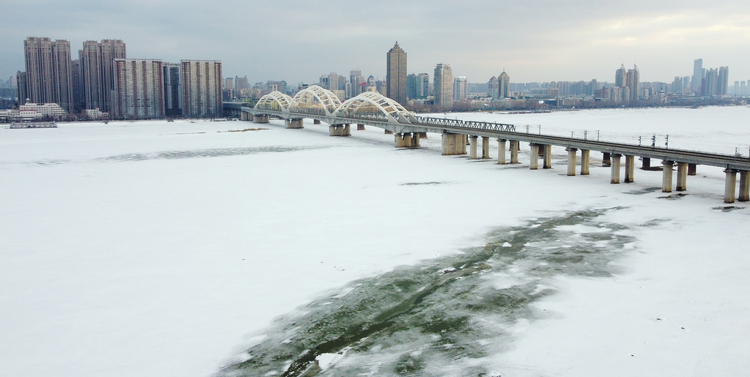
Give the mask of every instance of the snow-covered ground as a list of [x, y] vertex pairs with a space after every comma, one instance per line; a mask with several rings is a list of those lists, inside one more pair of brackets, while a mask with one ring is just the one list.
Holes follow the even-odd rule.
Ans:
[[[370, 126], [348, 138], [329, 137], [327, 127], [306, 123], [304, 130], [286, 130], [278, 120], [264, 126], [245, 122], [175, 122], [61, 123], [57, 129], [0, 131], [0, 376], [208, 376], [230, 361], [247, 359], [246, 349], [268, 340], [284, 318], [304, 316], [338, 299], [357, 300], [357, 285], [406, 266], [426, 266], [466, 255], [490, 242], [505, 245], [519, 254], [512, 261], [494, 253], [477, 272], [477, 285], [499, 289], [529, 287], [531, 300], [522, 310], [499, 319], [480, 311], [471, 322], [489, 329], [503, 327], [474, 342], [482, 347], [481, 356], [464, 357], [440, 366], [443, 375], [462, 375], [475, 366], [490, 376], [589, 375], [629, 376], [742, 375], [750, 372], [750, 300], [746, 294], [750, 284], [750, 208], [741, 202], [728, 209], [722, 202], [724, 183], [722, 169], [699, 166], [697, 176], [688, 178], [686, 197], [660, 193], [661, 172], [636, 170], [634, 184], [609, 185], [609, 168], [592, 165], [590, 176], [565, 177], [565, 151], [554, 148], [553, 170], [528, 171], [528, 157], [522, 154], [519, 166], [440, 155], [440, 137], [431, 133], [421, 149], [394, 149], [392, 136]], [[607, 110], [522, 115], [466, 114], [449, 116], [534, 126], [560, 134], [596, 130], [606, 140], [637, 140], [637, 136], [670, 135], [670, 147], [746, 154], [750, 139], [750, 108]], [[367, 346], [372, 352], [318, 355], [318, 364], [330, 374], [359, 362], [375, 375], [386, 375], [391, 353], [426, 360], [419, 375], [435, 368], [423, 349], [400, 349], [381, 344]], [[576, 238], [586, 239], [587, 255], [607, 257], [560, 263], [554, 270], [544, 269], [554, 259], [543, 251], [579, 247]], [[510, 234], [537, 227], [550, 230], [560, 237], [510, 245]], [[588, 220], [569, 224], [554, 221], [578, 212], [593, 213]], [[237, 132], [225, 131], [260, 127], [268, 130]]]

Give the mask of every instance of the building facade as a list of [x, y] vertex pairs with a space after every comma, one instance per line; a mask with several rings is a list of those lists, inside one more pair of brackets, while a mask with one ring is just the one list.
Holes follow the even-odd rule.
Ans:
[[115, 79], [114, 100], [112, 112], [115, 119], [159, 119], [165, 117], [164, 94], [164, 82], [162, 60], [138, 59], [114, 59], [113, 71]]
[[407, 53], [396, 42], [393, 48], [388, 51], [387, 56], [386, 92], [386, 97], [390, 98], [401, 104], [406, 104], [407, 98]]
[[[53, 41], [49, 38], [39, 37], [29, 37], [24, 42], [26, 72], [25, 73], [25, 96], [19, 98], [19, 103], [26, 102], [26, 98], [35, 103], [57, 103], [67, 111], [73, 111], [75, 107], [72, 89], [72, 76], [70, 44], [67, 40], [57, 40]], [[21, 91], [19, 88], [19, 96]]]
[[183, 102], [181, 78], [181, 64], [163, 63], [164, 95], [165, 116], [171, 118], [183, 116]]
[[222, 106], [222, 65], [220, 61], [198, 60], [181, 60], [182, 69], [181, 76], [183, 103], [183, 115], [187, 117], [214, 117], [221, 116], [223, 111]]
[[453, 88], [453, 101], [456, 102], [464, 100], [468, 97], [468, 79], [464, 76], [459, 76], [454, 79]]
[[434, 105], [446, 109], [452, 109], [453, 105], [453, 73], [450, 64], [445, 64], [441, 63], [436, 66], [434, 73]]
[[508, 74], [504, 70], [498, 77], [498, 98], [510, 98], [510, 79]]
[[79, 51], [79, 58], [81, 66], [81, 80], [83, 84], [84, 100], [86, 109], [93, 109], [98, 108], [102, 111], [108, 112], [112, 110], [115, 83], [114, 64], [115, 59], [126, 59], [126, 44], [121, 40], [111, 40], [105, 39], [100, 42], [92, 41], [85, 41], [83, 44], [83, 49]]

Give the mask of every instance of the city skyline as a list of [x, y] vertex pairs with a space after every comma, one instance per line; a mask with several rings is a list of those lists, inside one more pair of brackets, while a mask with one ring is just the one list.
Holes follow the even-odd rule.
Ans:
[[[120, 39], [128, 41], [128, 57], [178, 61], [185, 58], [223, 60], [227, 77], [247, 75], [250, 82], [285, 79], [288, 83], [313, 82], [323, 72], [348, 72], [355, 69], [382, 80], [386, 75], [382, 54], [397, 40], [409, 54], [409, 73], [430, 72], [438, 62], [450, 62], [455, 74], [467, 77], [470, 82], [485, 82], [506, 68], [516, 82], [570, 81], [587, 80], [611, 81], [611, 67], [638, 61], [642, 74], [641, 81], [671, 81], [673, 76], [691, 76], [693, 60], [702, 58], [706, 67], [732, 66], [729, 81], [746, 80], [750, 75], [750, 53], [740, 48], [750, 42], [750, 11], [730, 1], [708, 3], [667, 1], [656, 3], [638, 2], [625, 8], [596, 3], [580, 2], [564, 6], [509, 4], [479, 1], [464, 5], [441, 2], [398, 4], [403, 11], [385, 20], [375, 16], [383, 5], [360, 4], [356, 7], [325, 7], [280, 1], [270, 5], [233, 3], [231, 15], [226, 16], [225, 8], [191, 3], [178, 7], [157, 0], [147, 5], [152, 15], [122, 4], [18, 4], [8, 8], [0, 37], [0, 76], [6, 78], [23, 69], [22, 41], [31, 35], [71, 41], [71, 46], [80, 46], [85, 40]], [[320, 19], [358, 19], [356, 24], [322, 24], [313, 20]], [[244, 22], [259, 13], [276, 22]], [[499, 12], [505, 15], [503, 23], [486, 22]], [[83, 31], [77, 23], [80, 19], [92, 20]]]

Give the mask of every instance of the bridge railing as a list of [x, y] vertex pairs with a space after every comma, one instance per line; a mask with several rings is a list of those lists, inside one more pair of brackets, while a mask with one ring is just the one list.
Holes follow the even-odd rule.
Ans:
[[347, 118], [356, 119], [371, 120], [383, 122], [387, 122], [390, 120], [388, 116], [378, 111], [339, 111], [335, 114], [340, 117]]
[[474, 121], [469, 121], [445, 118], [423, 117], [415, 117], [419, 123], [427, 125], [452, 127], [494, 131], [511, 132], [516, 132], [515, 126], [511, 124], [494, 123]]

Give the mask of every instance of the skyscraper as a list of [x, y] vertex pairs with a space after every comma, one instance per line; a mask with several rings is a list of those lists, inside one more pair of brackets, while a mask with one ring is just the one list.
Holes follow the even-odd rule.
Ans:
[[366, 82], [364, 77], [362, 75], [360, 70], [351, 70], [350, 73], [351, 92], [350, 96], [353, 97], [361, 94], [366, 86]]
[[628, 70], [627, 75], [627, 81], [626, 85], [629, 89], [629, 100], [633, 101], [637, 101], [639, 99], [640, 87], [640, 76], [639, 72], [638, 67], [634, 65], [634, 69]]
[[508, 74], [504, 70], [498, 77], [498, 89], [499, 93], [498, 98], [510, 98], [510, 79]]
[[497, 77], [493, 76], [489, 79], [489, 80], [487, 84], [488, 88], [488, 94], [493, 100], [498, 99], [499, 93], [499, 82]]
[[694, 62], [694, 69], [690, 88], [693, 93], [700, 94], [702, 91], [702, 82], [704, 78], [704, 71], [702, 67], [702, 59], [695, 59]]
[[154, 119], [163, 118], [165, 114], [164, 105], [164, 80], [161, 60], [135, 59], [114, 59], [112, 72], [115, 78], [114, 100], [112, 106], [112, 112], [116, 119]]
[[627, 78], [627, 71], [623, 64], [621, 64], [621, 68], [616, 71], [615, 84], [616, 87], [625, 87], [628, 85], [626, 84]]
[[453, 105], [453, 76], [450, 64], [445, 64], [441, 63], [436, 66], [434, 74], [434, 105], [440, 107], [447, 109], [452, 109]]
[[453, 88], [453, 101], [456, 102], [461, 101], [467, 98], [468, 94], [468, 82], [466, 76], [459, 76], [454, 79]]
[[108, 112], [112, 110], [112, 106], [114, 89], [114, 59], [126, 59], [126, 44], [121, 40], [105, 40], [100, 43], [95, 41], [85, 41], [83, 44], [83, 49], [79, 51], [79, 57], [81, 62], [82, 78], [84, 89], [85, 105], [87, 109], [91, 109], [98, 108], [102, 111]]
[[183, 114], [188, 117], [212, 117], [219, 116], [223, 113], [222, 104], [222, 65], [220, 61], [197, 60], [181, 60], [182, 69], [181, 78], [183, 102]]
[[401, 104], [406, 104], [407, 96], [407, 85], [406, 81], [407, 73], [407, 53], [399, 47], [398, 42], [396, 42], [393, 48], [388, 51], [387, 55], [386, 96]]
[[72, 111], [74, 107], [72, 88], [72, 78], [70, 48], [70, 43], [65, 40], [57, 40], [53, 42], [50, 38], [29, 37], [24, 42], [26, 73], [26, 96], [34, 103], [57, 103], [67, 111]]
[[417, 98], [421, 98], [421, 99], [429, 97], [429, 73], [421, 73], [417, 75]]
[[718, 72], [717, 95], [728, 95], [728, 67], [724, 66], [719, 68]]

